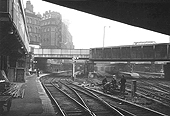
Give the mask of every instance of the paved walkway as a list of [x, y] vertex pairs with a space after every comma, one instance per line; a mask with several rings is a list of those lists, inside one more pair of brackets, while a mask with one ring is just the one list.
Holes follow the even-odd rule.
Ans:
[[12, 105], [10, 109], [10, 112], [6, 112], [2, 115], [1, 113], [0, 116], [7, 116], [55, 116], [55, 112], [53, 108], [50, 100], [44, 90], [39, 80], [36, 75], [31, 75], [33, 76], [28, 76], [24, 85], [23, 86], [24, 90], [25, 88], [25, 94], [23, 99], [19, 98], [16, 98], [12, 100]]

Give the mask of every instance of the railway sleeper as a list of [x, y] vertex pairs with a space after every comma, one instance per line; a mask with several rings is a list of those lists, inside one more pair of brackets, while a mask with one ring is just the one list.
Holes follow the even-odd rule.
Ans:
[[85, 112], [79, 111], [65, 111], [68, 116], [85, 116]]
[[109, 111], [92, 111], [96, 114], [109, 114], [111, 112]]

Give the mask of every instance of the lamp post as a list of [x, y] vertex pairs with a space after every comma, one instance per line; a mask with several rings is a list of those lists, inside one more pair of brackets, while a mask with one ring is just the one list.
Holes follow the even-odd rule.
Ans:
[[[105, 30], [107, 26], [104, 26], [103, 39], [103, 47], [104, 49], [105, 37]], [[109, 26], [108, 26], [109, 28], [111, 27]]]

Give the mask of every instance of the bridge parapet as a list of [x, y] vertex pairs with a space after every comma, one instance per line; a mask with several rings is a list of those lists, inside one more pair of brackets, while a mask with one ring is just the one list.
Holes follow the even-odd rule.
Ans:
[[117, 46], [101, 48], [94, 48], [90, 49], [90, 55], [89, 59], [91, 60], [98, 61], [170, 61], [170, 44], [168, 43], [161, 43], [157, 44], [153, 44], [141, 45]]

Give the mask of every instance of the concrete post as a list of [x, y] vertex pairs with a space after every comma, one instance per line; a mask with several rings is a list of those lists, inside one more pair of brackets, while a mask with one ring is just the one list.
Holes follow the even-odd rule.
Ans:
[[170, 80], [170, 63], [168, 63], [164, 65], [164, 77], [166, 80]]
[[131, 66], [131, 62], [129, 61], [127, 62], [126, 71], [131, 72], [132, 70]]
[[136, 80], [133, 80], [131, 86], [132, 91], [131, 89], [131, 95], [132, 97], [136, 96]]
[[151, 72], [155, 72], [155, 62], [153, 61], [151, 61]]

